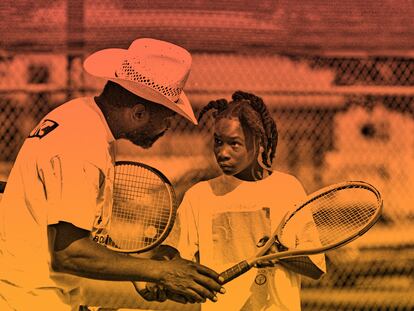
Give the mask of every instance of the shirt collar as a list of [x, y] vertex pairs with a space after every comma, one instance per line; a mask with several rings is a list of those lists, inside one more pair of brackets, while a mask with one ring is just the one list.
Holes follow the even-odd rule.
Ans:
[[115, 141], [115, 137], [114, 137], [112, 132], [108, 124], [106, 119], [98, 105], [96, 103], [93, 97], [89, 100], [87, 101], [88, 105], [98, 114], [105, 128], [106, 136], [108, 143], [111, 143]]

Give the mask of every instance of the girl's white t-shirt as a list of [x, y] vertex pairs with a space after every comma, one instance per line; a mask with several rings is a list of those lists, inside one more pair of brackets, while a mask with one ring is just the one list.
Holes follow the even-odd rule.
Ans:
[[[277, 227], [288, 211], [294, 208], [295, 204], [301, 202], [306, 196], [303, 186], [295, 177], [275, 170], [271, 175], [262, 180], [253, 182], [242, 181], [232, 176], [223, 175], [217, 178], [197, 184], [187, 192], [179, 209], [179, 220], [176, 226], [180, 228], [180, 236], [178, 244], [182, 257], [189, 259], [194, 259], [194, 255], [198, 250], [200, 258], [200, 263], [209, 267], [220, 273], [235, 264], [247, 258], [254, 256], [258, 250], [257, 243], [265, 235], [269, 236]], [[252, 269], [243, 275], [226, 284], [226, 294], [218, 296], [219, 300], [216, 304], [209, 301], [201, 305], [203, 310], [240, 310], [247, 311], [300, 310], [300, 275], [284, 268], [280, 264], [272, 268]], [[321, 270], [325, 271], [324, 255], [310, 256], [312, 260]], [[298, 240], [296, 234], [292, 232], [291, 239]]]

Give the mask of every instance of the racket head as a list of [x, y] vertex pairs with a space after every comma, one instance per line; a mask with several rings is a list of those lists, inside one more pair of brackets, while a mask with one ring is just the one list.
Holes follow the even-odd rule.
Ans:
[[[277, 240], [284, 246], [288, 248], [288, 252], [292, 250], [306, 254], [317, 253], [336, 248], [348, 243], [367, 232], [375, 223], [379, 218], [382, 212], [383, 202], [379, 191], [371, 184], [361, 181], [348, 181], [329, 186], [322, 189], [309, 195], [305, 201], [297, 206], [295, 210], [284, 219], [277, 231]], [[294, 240], [291, 236], [295, 236]]]
[[111, 249], [119, 252], [132, 253], [139, 253], [147, 251], [157, 246], [163, 242], [170, 232], [175, 221], [177, 209], [177, 203], [175, 193], [171, 183], [165, 175], [157, 169], [146, 164], [130, 161], [117, 161], [115, 164], [115, 170], [113, 188], [113, 201], [107, 229], [108, 237], [106, 240], [106, 246]]

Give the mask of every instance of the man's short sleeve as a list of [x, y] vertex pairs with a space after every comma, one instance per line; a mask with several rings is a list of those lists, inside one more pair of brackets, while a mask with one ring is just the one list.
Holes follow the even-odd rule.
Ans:
[[98, 196], [100, 183], [102, 179], [102, 174], [99, 168], [87, 161], [79, 159], [75, 154], [64, 156], [57, 156], [51, 159], [49, 163], [45, 163], [40, 170], [39, 174], [43, 183], [46, 197], [48, 218], [48, 225], [57, 223], [60, 221], [68, 222], [82, 229], [91, 230], [96, 214]]

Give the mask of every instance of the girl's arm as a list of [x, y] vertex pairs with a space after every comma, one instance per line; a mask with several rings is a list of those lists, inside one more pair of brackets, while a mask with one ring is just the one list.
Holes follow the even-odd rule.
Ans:
[[302, 256], [304, 257], [288, 258], [282, 259], [278, 261], [280, 265], [292, 271], [306, 276], [316, 280], [320, 278], [326, 271], [313, 262], [308, 256]]
[[[309, 277], [313, 279], [318, 279], [326, 272], [325, 261], [325, 254], [319, 254], [317, 255], [305, 256], [289, 258], [285, 258], [257, 264], [257, 268], [268, 267], [273, 267], [279, 264], [287, 269], [305, 276]], [[276, 242], [269, 250], [267, 253], [271, 253], [278, 252], [286, 250], [284, 247]], [[259, 247], [263, 245], [269, 237], [266, 237], [260, 241], [258, 245]]]

